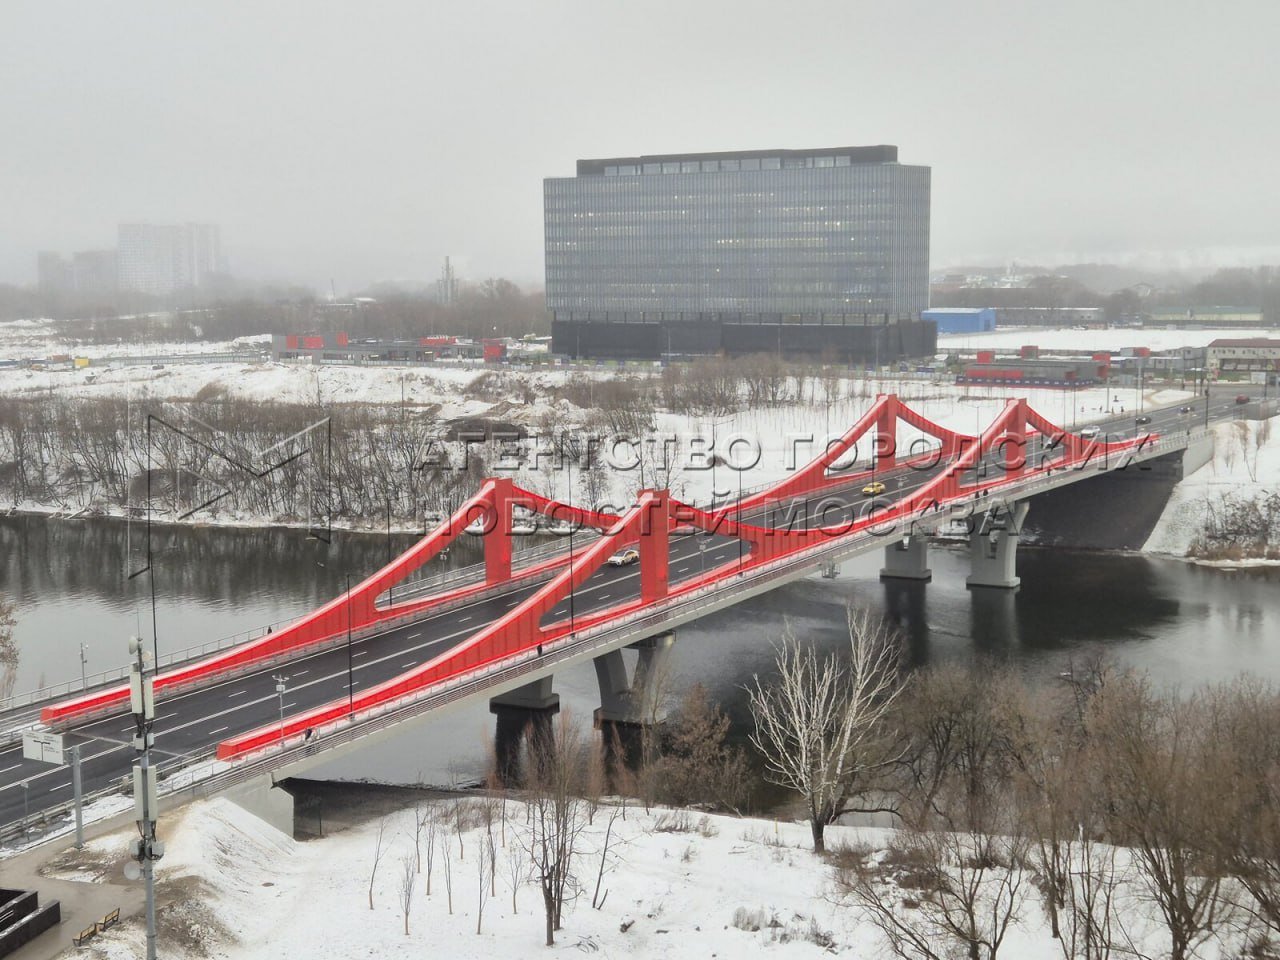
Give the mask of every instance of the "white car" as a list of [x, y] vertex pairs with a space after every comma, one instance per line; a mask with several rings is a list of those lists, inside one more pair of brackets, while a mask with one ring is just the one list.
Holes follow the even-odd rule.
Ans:
[[618, 567], [630, 565], [638, 562], [640, 558], [639, 550], [633, 547], [628, 547], [620, 550], [611, 555], [607, 561], [609, 565]]
[[1100, 436], [1101, 430], [1099, 426], [1086, 426], [1080, 430], [1079, 436], [1084, 439], [1094, 439]]

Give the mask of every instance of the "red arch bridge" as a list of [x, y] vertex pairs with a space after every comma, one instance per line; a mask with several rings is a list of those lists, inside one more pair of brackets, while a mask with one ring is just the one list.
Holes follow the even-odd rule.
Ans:
[[[784, 480], [708, 508], [682, 502], [665, 490], [646, 490], [623, 512], [603, 512], [547, 499], [504, 478], [486, 479], [473, 496], [404, 554], [313, 612], [275, 631], [193, 660], [159, 665], [154, 684], [161, 717], [155, 739], [170, 790], [219, 790], [274, 771], [296, 771], [449, 704], [483, 695], [500, 711], [553, 707], [550, 679], [556, 670], [587, 657], [595, 661], [603, 699], [598, 718], [623, 722], [633, 718], [644, 678], [684, 623], [871, 550], [885, 550], [883, 576], [927, 579], [927, 537], [959, 516], [968, 522], [972, 586], [1013, 588], [1018, 530], [1031, 496], [1185, 449], [1205, 438], [1209, 419], [1174, 408], [1152, 411], [1151, 421], [1137, 428], [1132, 417], [1104, 424], [1096, 436], [1069, 432], [1032, 409], [1024, 399], [1012, 399], [978, 435], [963, 435], [931, 421], [893, 395], [881, 395], [837, 442]], [[129, 690], [122, 682], [88, 683], [89, 689], [64, 700], [38, 695], [0, 705], [0, 825], [63, 807], [71, 800], [67, 771], [23, 759], [14, 736], [24, 728], [49, 728], [81, 743], [86, 790], [108, 789], [130, 771]], [[483, 527], [483, 564], [430, 584], [420, 571], [469, 528]], [[513, 550], [515, 518], [527, 512], [571, 522], [590, 534], [544, 548]], [[638, 564], [614, 568], [607, 560], [623, 547], [638, 551]], [[642, 652], [630, 679], [621, 652], [628, 645]], [[277, 674], [289, 674], [287, 696], [277, 694]], [[1228, 400], [1213, 407], [1214, 417], [1230, 415]], [[871, 454], [857, 461], [858, 445]]]

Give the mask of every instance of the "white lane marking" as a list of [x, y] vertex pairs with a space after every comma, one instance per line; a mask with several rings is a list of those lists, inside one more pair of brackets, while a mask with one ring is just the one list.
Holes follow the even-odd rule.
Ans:
[[369, 651], [367, 650], [362, 650], [358, 651], [354, 651], [352, 654], [353, 657], [358, 657], [367, 655]]
[[6, 773], [19, 768], [22, 764], [14, 764], [14, 765], [1, 769], [0, 770], [0, 774]]
[[417, 638], [421, 636], [421, 632], [411, 634], [406, 638], [411, 640]]
[[676, 572], [679, 573], [687, 571], [689, 568], [688, 564], [677, 568]]
[[304, 675], [310, 672], [308, 668], [303, 670], [297, 670], [292, 672], [291, 675], [292, 677], [296, 677]]
[[464, 623], [468, 622], [474, 618], [470, 615], [464, 618], [461, 618], [457, 621], [460, 623]]
[[231, 728], [228, 726], [223, 726], [218, 728], [211, 731], [210, 732], [211, 735], [220, 733], [228, 730]]
[[242, 690], [235, 691], [228, 694], [228, 698], [232, 698], [245, 695], [248, 691], [244, 689], [240, 689]]

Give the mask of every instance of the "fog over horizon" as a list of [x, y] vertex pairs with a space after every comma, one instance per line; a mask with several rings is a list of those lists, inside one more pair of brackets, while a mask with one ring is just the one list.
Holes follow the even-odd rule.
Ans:
[[945, 6], [926, 2], [653, 2], [625, 6], [569, 0], [544, 4], [294, 3], [15, 3], [0, 13], [0, 123], [8, 133], [0, 161], [0, 283], [34, 283], [36, 253], [113, 247], [121, 221], [218, 223], [232, 274], [241, 280], [354, 290], [383, 280], [415, 285], [434, 281], [447, 254], [464, 279], [505, 276], [523, 285], [542, 285], [542, 178], [572, 175], [577, 158], [656, 153], [896, 143], [901, 162], [932, 166], [932, 265], [1103, 261], [1163, 268], [1202, 268], [1280, 261], [1280, 192], [1273, 185], [1280, 133], [1271, 117], [1280, 87], [1273, 39], [1280, 34], [1280, 3], [1257, 0], [1210, 6], [1185, 0], [1115, 4], [1092, 0], [1056, 7], [992, 0]]

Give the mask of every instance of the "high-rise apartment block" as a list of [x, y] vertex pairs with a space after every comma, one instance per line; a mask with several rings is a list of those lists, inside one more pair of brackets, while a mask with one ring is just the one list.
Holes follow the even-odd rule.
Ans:
[[198, 287], [206, 283], [211, 275], [224, 270], [218, 225], [187, 223], [183, 224], [121, 224], [118, 229], [118, 277], [121, 290], [164, 296], [185, 288]]

